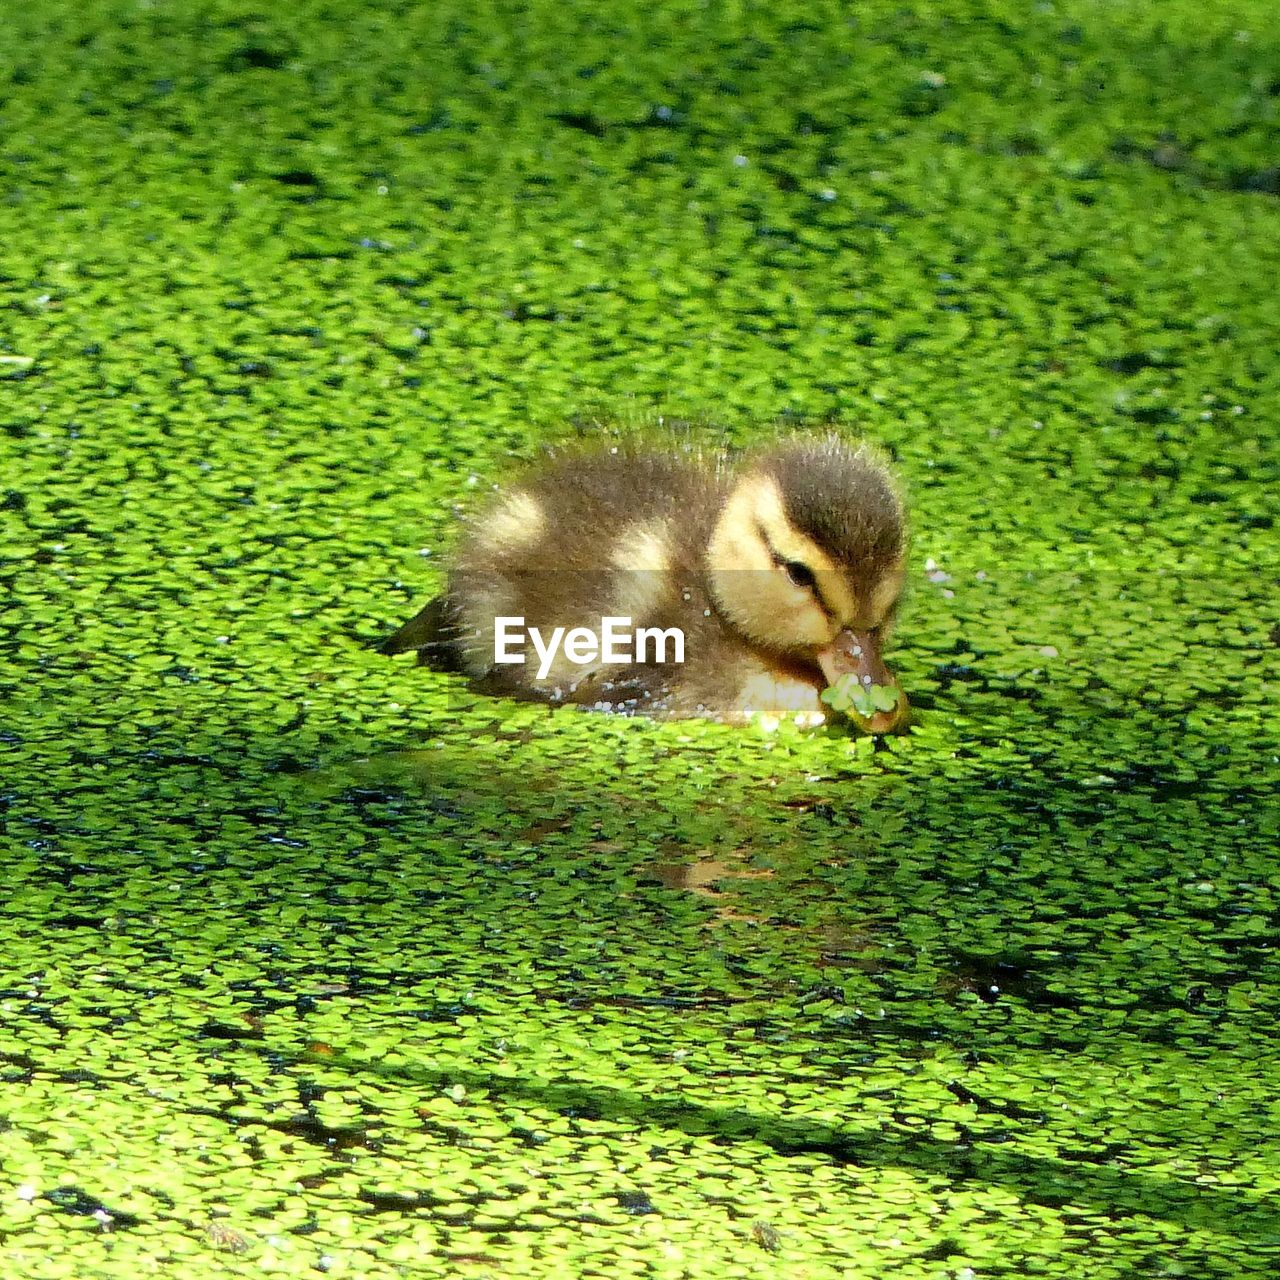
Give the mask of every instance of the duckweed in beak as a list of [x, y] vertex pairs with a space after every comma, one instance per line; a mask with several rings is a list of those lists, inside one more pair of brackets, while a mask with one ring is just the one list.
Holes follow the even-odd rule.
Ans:
[[863, 685], [856, 673], [851, 672], [844, 675], [822, 692], [820, 699], [838, 713], [870, 719], [879, 713], [892, 712], [897, 708], [901, 699], [901, 691], [898, 687], [875, 684]]

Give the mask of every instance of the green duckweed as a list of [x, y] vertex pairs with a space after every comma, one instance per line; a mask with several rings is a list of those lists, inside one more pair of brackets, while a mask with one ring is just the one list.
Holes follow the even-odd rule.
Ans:
[[[0, 1270], [32, 1280], [130, 1280], [143, 1275], [942, 1279], [1274, 1276], [1280, 1263], [1277, 816], [1278, 269], [1274, 12], [1263, 0], [1015, 3], [515, 4], [182, 5], [31, 0], [1, 27], [0, 508], [3, 866], [0, 917]], [[889, 450], [905, 481], [913, 531], [907, 596], [887, 659], [914, 708], [911, 730], [895, 737], [636, 721], [489, 699], [371, 646], [437, 589], [459, 515], [550, 440], [656, 414], [731, 445], [838, 418]]]

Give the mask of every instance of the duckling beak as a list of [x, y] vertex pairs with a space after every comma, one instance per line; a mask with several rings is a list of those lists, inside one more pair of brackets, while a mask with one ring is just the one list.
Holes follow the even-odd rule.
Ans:
[[839, 633], [831, 644], [818, 652], [816, 658], [829, 686], [852, 672], [864, 686], [886, 686], [897, 690], [899, 700], [891, 711], [877, 711], [869, 718], [852, 712], [848, 713], [863, 730], [874, 735], [886, 734], [905, 722], [908, 710], [908, 701], [896, 678], [883, 662], [880, 651], [880, 638], [873, 632], [846, 628]]

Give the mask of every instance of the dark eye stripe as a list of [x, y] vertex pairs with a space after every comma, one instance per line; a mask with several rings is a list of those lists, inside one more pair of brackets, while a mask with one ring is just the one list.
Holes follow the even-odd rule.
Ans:
[[785, 570], [794, 585], [810, 591], [819, 607], [833, 620], [837, 615], [823, 595], [817, 583], [816, 577], [811, 569], [800, 561], [788, 560], [778, 552], [770, 540], [762, 524], [756, 523], [756, 533], [767, 549], [776, 566]]

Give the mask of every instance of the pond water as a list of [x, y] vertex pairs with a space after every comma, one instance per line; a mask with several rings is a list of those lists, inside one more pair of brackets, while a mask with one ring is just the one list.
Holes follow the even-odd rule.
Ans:
[[[489, 17], [462, 5], [335, 4], [286, 19], [227, 0], [193, 9], [41, 0], [9, 18], [0, 43], [15, 71], [0, 103], [5, 219], [0, 337], [3, 813], [0, 928], [0, 1260], [20, 1276], [257, 1275], [988, 1277], [1272, 1276], [1280, 1262], [1276, 788], [1278, 332], [1275, 43], [1263, 4], [1052, 4], [664, 7], [526, 4]], [[907, 486], [913, 528], [908, 594], [889, 657], [916, 714], [901, 736], [649, 722], [497, 700], [370, 647], [438, 588], [459, 513], [548, 441], [664, 414], [710, 444], [756, 442], [834, 417], [891, 450]]]

